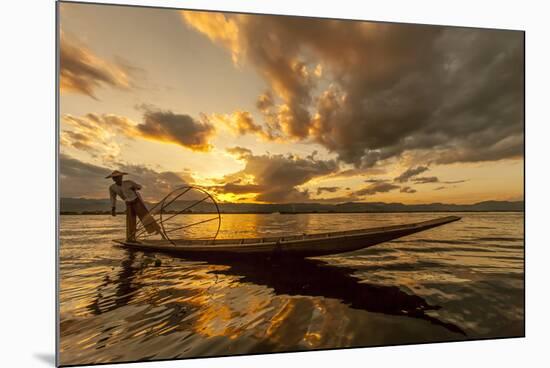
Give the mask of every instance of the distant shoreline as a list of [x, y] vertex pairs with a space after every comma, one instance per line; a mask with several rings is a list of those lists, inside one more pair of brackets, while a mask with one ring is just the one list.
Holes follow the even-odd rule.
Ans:
[[[285, 215], [312, 214], [321, 214], [325, 215], [340, 214], [361, 214], [396, 213], [524, 213], [524, 210], [447, 210], [449, 211], [441, 210], [434, 210], [430, 211], [426, 210], [423, 211], [419, 210], [411, 210], [409, 211], [363, 211], [331, 212], [279, 212], [281, 213], [273, 212], [220, 212], [221, 215], [238, 215], [251, 214], [274, 215], [280, 214]], [[110, 210], [105, 212], [61, 212], [60, 216], [105, 215], [111, 215]], [[190, 213], [183, 213], [179, 215], [194, 215], [211, 214], [214, 212], [194, 212]], [[117, 215], [125, 215], [125, 212], [117, 212]], [[171, 215], [171, 212], [167, 213]]]
[[[334, 204], [310, 203], [259, 204], [247, 203], [221, 203], [216, 206], [211, 203], [206, 204], [194, 201], [175, 201], [170, 208], [165, 208], [166, 213], [175, 213], [180, 210], [189, 213], [214, 213], [218, 211], [225, 214], [269, 214], [273, 213], [290, 214], [306, 214], [319, 213], [323, 214], [340, 213], [423, 213], [438, 212], [442, 213], [461, 212], [525, 212], [525, 203], [521, 201], [487, 201], [470, 204], [455, 204], [437, 203], [415, 204], [372, 202], [350, 202]], [[78, 199], [70, 198], [61, 198], [59, 209], [62, 214], [110, 214], [111, 204], [109, 200]], [[145, 204], [150, 208], [156, 205], [152, 202]], [[124, 213], [124, 207], [118, 207], [119, 213]]]

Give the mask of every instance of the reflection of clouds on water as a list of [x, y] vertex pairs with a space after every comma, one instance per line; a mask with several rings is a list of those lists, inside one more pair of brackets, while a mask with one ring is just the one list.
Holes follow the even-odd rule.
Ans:
[[[519, 335], [523, 334], [523, 254], [521, 214], [462, 214], [464, 220], [450, 225], [357, 252], [353, 256], [339, 255], [285, 264], [244, 260], [229, 263], [225, 260], [187, 260], [124, 250], [112, 246], [110, 240], [122, 235], [123, 219], [98, 216], [63, 216], [61, 230], [61, 358], [63, 364], [185, 357], [353, 346], [363, 346], [432, 341], [444, 341], [468, 338]], [[255, 236], [274, 232], [326, 231], [421, 220], [436, 217], [432, 214], [384, 214], [312, 215], [224, 215], [225, 237], [233, 230], [232, 237]], [[162, 263], [155, 268], [154, 258]]]

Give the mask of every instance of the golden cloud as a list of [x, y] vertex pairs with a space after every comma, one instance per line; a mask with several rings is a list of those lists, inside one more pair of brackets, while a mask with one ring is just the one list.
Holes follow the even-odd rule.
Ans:
[[274, 140], [276, 138], [268, 127], [266, 130], [262, 125], [256, 124], [250, 112], [244, 111], [236, 111], [231, 114], [214, 114], [210, 115], [209, 120], [212, 124], [225, 126], [235, 134], [238, 135], [254, 134], [266, 140]]
[[64, 115], [62, 119], [65, 129], [61, 131], [60, 142], [62, 147], [69, 147], [89, 153], [93, 156], [101, 156], [105, 159], [112, 159], [120, 154], [120, 145], [114, 140], [118, 136], [123, 136], [129, 138], [135, 137], [135, 123], [128, 118], [111, 114], [98, 114], [90, 113], [80, 117], [69, 114]]
[[233, 61], [238, 64], [239, 56], [242, 52], [241, 45], [239, 41], [239, 29], [236, 21], [226, 17], [223, 13], [213, 12], [189, 11], [184, 10], [179, 13], [186, 24], [200, 32], [207, 35], [211, 40], [222, 44], [232, 52]]
[[90, 113], [80, 117], [67, 114], [62, 117], [65, 128], [61, 133], [61, 146], [70, 147], [87, 152], [93, 155], [102, 155], [106, 157], [116, 157], [120, 151], [120, 147], [116, 142], [115, 138], [122, 137], [129, 139], [140, 138], [158, 142], [175, 144], [194, 151], [209, 151], [212, 147], [208, 140], [215, 134], [215, 128], [207, 121], [198, 121], [185, 114], [179, 114], [166, 110], [161, 110], [148, 106], [141, 106], [143, 113], [143, 123], [137, 123], [126, 117], [110, 114], [98, 114]]
[[[209, 187], [218, 194], [247, 195], [257, 201], [274, 203], [310, 201], [310, 191], [298, 189], [300, 186], [307, 183], [313, 179], [326, 176], [339, 170], [337, 162], [333, 160], [318, 160], [313, 155], [303, 158], [293, 155], [266, 154], [262, 155], [255, 155], [248, 149], [241, 147], [228, 148], [228, 152], [246, 163], [243, 170], [226, 176], [221, 181], [227, 184]], [[254, 194], [253, 198], [249, 194]]]
[[144, 138], [156, 141], [166, 142], [176, 144], [192, 150], [205, 152], [212, 150], [212, 145], [208, 143], [210, 139], [215, 133], [215, 127], [205, 118], [201, 121], [197, 120], [186, 114], [180, 114], [167, 110], [162, 110], [149, 106], [142, 106], [140, 107], [144, 112], [144, 123], [136, 125], [136, 134]]

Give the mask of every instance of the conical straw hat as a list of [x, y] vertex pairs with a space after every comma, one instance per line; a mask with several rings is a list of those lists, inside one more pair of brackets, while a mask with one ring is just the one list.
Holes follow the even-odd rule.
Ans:
[[110, 178], [118, 176], [128, 175], [128, 173], [119, 171], [118, 170], [114, 170], [112, 173], [105, 177], [106, 178]]

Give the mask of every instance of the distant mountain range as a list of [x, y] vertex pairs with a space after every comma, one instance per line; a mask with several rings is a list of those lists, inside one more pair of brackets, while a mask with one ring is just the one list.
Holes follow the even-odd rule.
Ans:
[[[488, 212], [511, 211], [524, 211], [524, 201], [484, 201], [473, 204], [447, 204], [441, 203], [419, 204], [386, 203], [380, 202], [350, 202], [338, 204], [304, 203], [274, 204], [239, 203], [218, 203], [221, 213], [328, 213], [381, 212]], [[61, 214], [101, 214], [110, 212], [110, 201], [106, 199], [61, 198], [60, 203]], [[185, 212], [202, 213], [212, 212], [216, 209], [209, 203], [200, 203]], [[184, 210], [194, 202], [182, 201], [177, 201], [170, 206], [169, 211], [171, 212]], [[120, 202], [117, 208], [119, 212], [124, 210], [124, 205]], [[147, 203], [148, 207], [152, 207], [153, 203]]]

